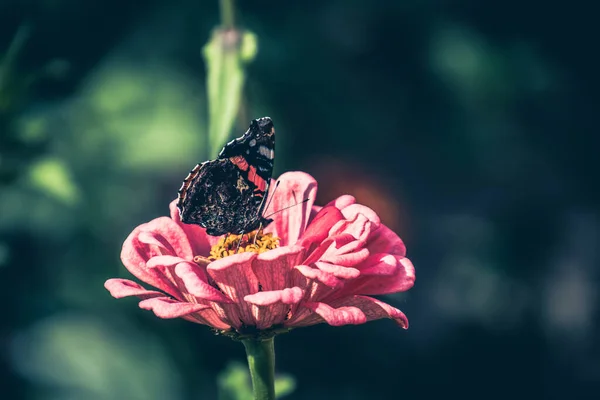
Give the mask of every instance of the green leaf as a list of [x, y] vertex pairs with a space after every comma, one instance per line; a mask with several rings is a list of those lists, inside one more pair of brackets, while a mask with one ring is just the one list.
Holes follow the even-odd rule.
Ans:
[[257, 36], [247, 31], [215, 29], [210, 40], [203, 50], [207, 71], [207, 88], [209, 116], [209, 132], [208, 136], [210, 153], [209, 157], [216, 156], [228, 138], [234, 125], [239, 108], [246, 75], [245, 74], [244, 66], [255, 58], [257, 51]]

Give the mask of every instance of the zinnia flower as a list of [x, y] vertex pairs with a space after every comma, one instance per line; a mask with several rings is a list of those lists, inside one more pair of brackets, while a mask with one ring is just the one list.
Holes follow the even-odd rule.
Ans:
[[[221, 332], [242, 335], [251, 331], [270, 332], [323, 323], [337, 326], [362, 323], [383, 318], [391, 318], [406, 330], [409, 321], [400, 310], [370, 296], [406, 291], [413, 286], [415, 278], [414, 266], [405, 256], [406, 250], [401, 238], [381, 223], [375, 211], [356, 203], [352, 196], [342, 196], [323, 207], [313, 205], [317, 190], [317, 183], [309, 174], [289, 171], [281, 176], [267, 213], [285, 209], [272, 215], [274, 221], [261, 233], [252, 233], [243, 238], [231, 235], [226, 238], [210, 237], [201, 226], [182, 224], [175, 201], [170, 204], [171, 217], [159, 217], [134, 229], [123, 244], [121, 259], [126, 267], [135, 277], [160, 291], [149, 290], [128, 279], [109, 279], [104, 285], [116, 299], [134, 295], [141, 298], [140, 307], [152, 311], [160, 318], [183, 318], [190, 321], [207, 325]], [[304, 199], [308, 201], [286, 209]]]

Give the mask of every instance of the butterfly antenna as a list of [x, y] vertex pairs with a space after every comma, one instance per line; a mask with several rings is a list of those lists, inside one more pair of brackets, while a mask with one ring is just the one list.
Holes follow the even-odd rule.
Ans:
[[293, 204], [289, 206], [287, 206], [272, 213], [266, 216], [265, 218], [269, 218], [271, 216], [283, 211], [301, 204], [303, 204], [310, 200], [310, 198], [307, 198], [302, 201], [298, 203]]
[[280, 182], [280, 180], [277, 180], [275, 186], [275, 187], [269, 199], [267, 204], [263, 210], [263, 212], [267, 210], [271, 203], [274, 197], [274, 195], [276, 191], [279, 186]]

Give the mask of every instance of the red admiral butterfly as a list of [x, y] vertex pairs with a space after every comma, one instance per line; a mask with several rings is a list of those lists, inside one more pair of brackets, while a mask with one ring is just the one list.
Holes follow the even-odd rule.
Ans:
[[272, 220], [264, 217], [263, 213], [273, 170], [275, 138], [275, 131], [270, 117], [265, 117], [253, 120], [244, 135], [226, 144], [216, 159], [196, 165], [185, 179], [180, 189], [177, 204], [182, 222], [189, 224], [197, 224], [205, 228], [208, 235], [219, 236], [227, 233], [240, 234], [247, 233], [268, 225]]

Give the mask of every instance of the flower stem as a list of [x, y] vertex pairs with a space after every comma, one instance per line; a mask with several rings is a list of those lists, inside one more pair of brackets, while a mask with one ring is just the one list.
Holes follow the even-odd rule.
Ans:
[[235, 15], [234, 0], [219, 0], [220, 6], [221, 21], [223, 29], [233, 29], [235, 24]]
[[275, 400], [274, 377], [275, 354], [274, 351], [274, 336], [265, 340], [255, 339], [246, 339], [242, 341], [245, 347], [252, 381], [254, 396], [254, 400]]

